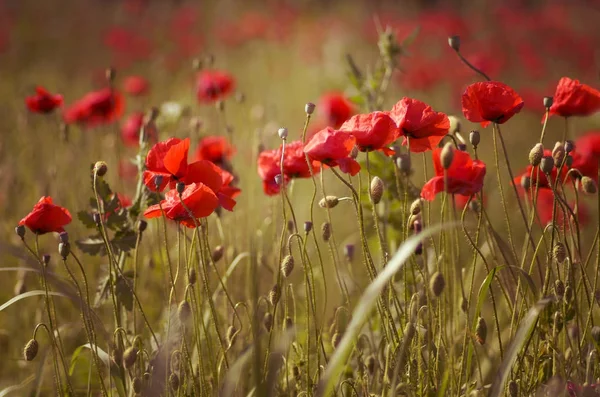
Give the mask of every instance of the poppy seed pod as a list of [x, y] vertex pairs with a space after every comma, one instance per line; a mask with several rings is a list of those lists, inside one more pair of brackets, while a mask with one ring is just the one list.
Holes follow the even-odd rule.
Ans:
[[123, 354], [123, 363], [126, 369], [130, 369], [135, 363], [137, 359], [138, 349], [134, 347], [128, 347]]
[[567, 154], [571, 153], [575, 148], [575, 145], [573, 141], [571, 140], [566, 140], [564, 143], [564, 149]]
[[334, 208], [339, 202], [339, 201], [338, 197], [334, 196], [327, 196], [325, 197], [319, 201], [319, 206], [323, 208]]
[[281, 269], [283, 276], [287, 278], [290, 275], [294, 268], [294, 261], [293, 256], [289, 255], [287, 255], [283, 260], [281, 264]]
[[508, 382], [508, 386], [509, 396], [512, 397], [516, 397], [518, 396], [518, 392], [519, 390], [518, 385], [514, 380], [510, 380], [509, 384]]
[[460, 37], [461, 36], [455, 35], [448, 37], [448, 43], [451, 49], [452, 48], [454, 51], [459, 52], [460, 50], [460, 46], [461, 42]]
[[223, 257], [224, 251], [224, 247], [221, 245], [219, 245], [215, 247], [212, 252], [212, 258], [213, 262], [217, 262]]
[[487, 325], [485, 321], [482, 317], [479, 317], [475, 331], [475, 335], [479, 344], [484, 345], [486, 341], [487, 335]]
[[281, 296], [281, 290], [278, 284], [275, 284], [271, 289], [268, 294], [267, 298], [270, 303], [274, 306], [278, 303]]
[[555, 295], [559, 298], [563, 297], [565, 292], [565, 287], [564, 283], [560, 280], [556, 280], [555, 283], [554, 287]]
[[554, 161], [553, 157], [549, 156], [545, 156], [541, 159], [540, 166], [541, 171], [548, 175], [551, 173], [554, 166]]
[[415, 200], [411, 203], [410, 210], [409, 210], [411, 215], [416, 215], [420, 213], [421, 211], [422, 201], [420, 198]]
[[59, 242], [58, 249], [59, 255], [65, 260], [70, 253], [70, 243], [66, 242], [66, 243], [61, 242], [60, 244]]
[[529, 154], [529, 161], [532, 166], [538, 166], [540, 163], [543, 157], [544, 153], [544, 149], [542, 144], [538, 142], [531, 150]]
[[163, 181], [163, 176], [161, 175], [156, 175], [154, 179], [154, 183], [156, 190], [159, 190], [161, 185], [162, 185]]
[[583, 191], [588, 194], [593, 194], [597, 193], [597, 187], [596, 183], [592, 178], [585, 176], [581, 178], [581, 183]]
[[373, 177], [373, 178], [371, 182], [370, 189], [370, 194], [373, 204], [378, 204], [381, 200], [384, 190], [384, 184], [382, 180], [377, 176]]
[[472, 145], [475, 149], [477, 148], [480, 142], [480, 135], [479, 131], [475, 130], [474, 130], [470, 132], [469, 136], [469, 140]]
[[268, 332], [270, 332], [272, 328], [273, 324], [273, 315], [269, 312], [267, 312], [263, 317], [263, 325], [267, 331]]
[[304, 232], [308, 234], [312, 229], [313, 227], [313, 223], [310, 221], [305, 221], [304, 224]]
[[521, 187], [526, 190], [529, 190], [531, 186], [531, 178], [528, 176], [523, 176], [521, 179]]
[[176, 187], [176, 189], [177, 193], [181, 195], [184, 192], [185, 188], [185, 183], [181, 182], [177, 182]]
[[95, 163], [94, 168], [94, 174], [100, 177], [102, 177], [106, 174], [108, 169], [107, 164], [103, 161], [99, 161]]
[[435, 297], [439, 297], [443, 291], [445, 287], [445, 279], [442, 274], [443, 273], [437, 272], [432, 275], [429, 285], [430, 289], [430, 290]]
[[287, 139], [288, 135], [288, 129], [284, 127], [278, 129], [278, 134], [279, 138], [283, 140]]
[[305, 104], [305, 113], [308, 115], [312, 115], [314, 112], [316, 105], [313, 103], [310, 102]]
[[108, 83], [113, 83], [116, 77], [116, 70], [114, 67], [110, 67], [105, 70], [105, 77]]
[[23, 351], [24, 357], [27, 361], [32, 361], [37, 355], [39, 348], [39, 344], [36, 339], [31, 339], [25, 346]]
[[551, 108], [553, 104], [553, 97], [550, 97], [548, 96], [543, 98], [543, 106], [547, 109]]
[[565, 152], [564, 145], [560, 142], [556, 142], [552, 152], [552, 156], [554, 160], [555, 166], [560, 167], [562, 165], [565, 158]]
[[171, 374], [169, 377], [169, 384], [174, 391], [176, 391], [178, 390], [180, 385], [180, 381], [178, 375], [175, 373], [171, 373]]
[[552, 252], [552, 255], [555, 260], [557, 263], [561, 264], [565, 261], [567, 256], [567, 252], [565, 246], [560, 242], [559, 242], [554, 245]]
[[137, 229], [140, 234], [144, 232], [147, 228], [148, 223], [144, 220], [143, 219], [138, 221], [138, 225]]
[[449, 169], [451, 165], [454, 158], [454, 147], [451, 142], [447, 142], [444, 146], [441, 153], [440, 157], [442, 166], [445, 170]]
[[23, 240], [26, 232], [25, 226], [23, 225], [18, 225], [15, 229], [16, 234]]
[[325, 242], [329, 241], [329, 240], [331, 236], [331, 226], [328, 222], [324, 222], [321, 226], [322, 237]]

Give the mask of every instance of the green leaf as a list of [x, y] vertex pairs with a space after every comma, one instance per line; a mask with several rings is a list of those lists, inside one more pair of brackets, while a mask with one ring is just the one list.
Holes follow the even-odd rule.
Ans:
[[137, 234], [133, 230], [127, 229], [128, 230], [123, 230], [116, 232], [114, 237], [111, 242], [116, 248], [122, 251], [127, 252], [135, 248], [136, 243], [137, 239]]
[[105, 180], [101, 178], [97, 178], [96, 181], [96, 190], [98, 195], [100, 199], [106, 203], [108, 203], [110, 200], [113, 193], [109, 185]]
[[133, 311], [133, 295], [131, 287], [133, 280], [125, 277], [118, 276], [115, 286], [115, 290], [118, 301], [123, 304], [124, 307], [129, 311]]
[[104, 242], [102, 238], [98, 235], [94, 235], [77, 241], [76, 242], [77, 247], [82, 251], [90, 255], [99, 255], [103, 256], [106, 255], [106, 250]]
[[115, 230], [122, 229], [128, 220], [128, 211], [122, 208], [115, 211], [111, 212], [107, 219], [105, 223], [107, 227], [111, 229], [111, 230]]
[[96, 227], [92, 214], [86, 211], [80, 211], [76, 214], [81, 223], [87, 228], [91, 229], [95, 229]]

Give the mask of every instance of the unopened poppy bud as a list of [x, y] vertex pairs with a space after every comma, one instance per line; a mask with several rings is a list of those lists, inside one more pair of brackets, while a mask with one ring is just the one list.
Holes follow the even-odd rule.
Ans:
[[305, 104], [305, 112], [307, 115], [311, 115], [314, 113], [315, 107], [316, 107], [314, 103], [313, 103], [310, 102]]
[[278, 129], [278, 134], [279, 138], [283, 140], [287, 139], [288, 135], [288, 129], [283, 127]]
[[538, 166], [540, 163], [544, 155], [544, 149], [542, 144], [538, 142], [531, 150], [529, 154], [529, 161], [532, 166]]
[[224, 247], [221, 245], [219, 245], [215, 247], [212, 252], [212, 258], [213, 262], [217, 262], [223, 257], [224, 251]]
[[181, 182], [177, 182], [176, 185], [176, 189], [177, 193], [181, 195], [184, 192], [185, 188], [185, 183]]
[[508, 386], [509, 396], [512, 397], [517, 397], [518, 395], [519, 390], [518, 385], [514, 380], [510, 380], [509, 384], [508, 382]]
[[281, 264], [281, 271], [284, 277], [286, 277], [286, 278], [290, 275], [294, 268], [294, 261], [293, 256], [289, 255], [286, 255], [283, 260]]
[[188, 276], [188, 280], [189, 284], [193, 285], [196, 283], [197, 279], [197, 275], [196, 270], [192, 268], [189, 273]]
[[192, 313], [191, 307], [188, 301], [186, 300], [182, 300], [184, 301], [181, 301], [178, 307], [177, 314], [179, 319], [182, 324], [186, 324]]
[[572, 152], [575, 148], [575, 144], [574, 143], [572, 140], [566, 140], [564, 143], [564, 149], [567, 154]]
[[66, 243], [61, 242], [60, 244], [59, 242], [58, 249], [59, 255], [64, 259], [66, 259], [70, 253], [70, 243], [66, 242]]
[[555, 295], [560, 298], [562, 298], [564, 295], [565, 291], [565, 287], [564, 283], [560, 280], [556, 280], [555, 283], [554, 287]]
[[332, 347], [335, 349], [339, 344], [342, 338], [342, 334], [335, 332], [332, 337], [331, 342]]
[[373, 177], [373, 178], [371, 182], [370, 189], [370, 194], [373, 204], [378, 204], [381, 200], [384, 190], [384, 184], [382, 180], [377, 176]]
[[144, 232], [147, 228], [148, 223], [144, 220], [139, 220], [138, 222], [137, 229], [140, 234]]
[[278, 284], [275, 284], [271, 289], [268, 294], [267, 298], [270, 304], [274, 306], [278, 303], [281, 296], [281, 290]]
[[460, 50], [460, 46], [461, 42], [460, 40], [460, 36], [456, 35], [455, 35], [448, 37], [448, 43], [451, 49], [452, 48], [454, 51], [459, 52]]
[[16, 234], [23, 240], [26, 232], [25, 226], [23, 225], [18, 225], [15, 229]]
[[521, 188], [522, 186], [525, 190], [529, 190], [531, 186], [531, 178], [528, 176], [524, 176], [522, 177], [521, 178]]
[[44, 254], [42, 257], [43, 264], [47, 267], [49, 264], [51, 258], [49, 254]]
[[422, 201], [420, 198], [413, 201], [410, 207], [410, 212], [412, 215], [416, 215], [420, 213], [421, 211]]
[[134, 377], [132, 381], [132, 388], [134, 392], [134, 393], [138, 394], [141, 393], [142, 387], [142, 380], [138, 377]]
[[588, 194], [595, 194], [597, 191], [597, 187], [596, 183], [592, 178], [585, 176], [581, 178], [581, 183], [583, 191]]
[[234, 326], [232, 325], [228, 327], [226, 334], [226, 340], [230, 348], [234, 344], [237, 338], [237, 328]]
[[567, 256], [567, 252], [565, 247], [563, 243], [559, 242], [554, 245], [552, 252], [553, 257], [557, 263], [561, 264], [565, 261]]
[[355, 245], [353, 244], [346, 244], [344, 248], [344, 252], [346, 257], [349, 262], [352, 262], [354, 258], [355, 250]]
[[567, 303], [571, 302], [573, 295], [573, 289], [571, 285], [569, 284], [568, 283], [565, 287], [564, 294], [564, 301]]
[[156, 188], [156, 190], [160, 190], [159, 189], [163, 182], [163, 176], [161, 175], [156, 175], [154, 178], [154, 184]]
[[593, 339], [596, 343], [600, 343], [600, 326], [596, 326], [598, 325], [594, 326], [593, 326], [591, 331], [591, 335]]
[[553, 104], [553, 97], [552, 97], [547, 96], [543, 98], [543, 106], [547, 109], [551, 108]]
[[128, 347], [123, 354], [123, 363], [125, 368], [128, 369], [132, 367], [135, 363], [137, 359], [138, 349], [134, 347]]
[[108, 169], [107, 164], [103, 161], [99, 161], [95, 163], [94, 168], [94, 174], [100, 177], [102, 177], [106, 174]]
[[39, 345], [36, 339], [31, 339], [25, 346], [23, 351], [24, 357], [27, 361], [32, 361], [37, 355], [39, 349]]
[[400, 171], [406, 174], [410, 173], [411, 169], [411, 160], [409, 155], [405, 153], [402, 154], [397, 157], [396, 162], [396, 163]]
[[540, 164], [540, 168], [545, 174], [549, 174], [551, 173], [554, 166], [554, 161], [553, 157], [549, 156], [544, 156], [541, 160]]
[[69, 242], [69, 236], [67, 232], [62, 232], [60, 233], [59, 234], [59, 241], [65, 243]]
[[441, 152], [440, 157], [442, 166], [445, 170], [449, 169], [452, 163], [454, 156], [454, 146], [449, 142], [444, 145], [444, 146]]
[[270, 332], [272, 328], [273, 324], [273, 315], [269, 312], [267, 312], [263, 317], [263, 325], [267, 331], [268, 332]]
[[275, 182], [278, 186], [282, 186], [283, 182], [283, 178], [281, 174], [276, 174], [274, 178]]
[[480, 142], [480, 135], [479, 131], [475, 130], [474, 130], [470, 132], [469, 139], [470, 142], [475, 149], [477, 148]]
[[457, 148], [457, 150], [462, 151], [463, 151], [463, 152], [467, 150], [467, 145], [464, 143], [458, 143]]
[[487, 335], [487, 325], [485, 321], [482, 317], [478, 317], [477, 325], [475, 331], [475, 335], [479, 344], [484, 345], [486, 341]]
[[319, 201], [319, 206], [323, 208], [333, 208], [338, 205], [339, 201], [338, 197], [334, 196], [327, 196], [325, 197]]
[[479, 213], [479, 212], [481, 209], [481, 205], [480, 201], [476, 199], [472, 199], [469, 203], [469, 209], [470, 209], [474, 212]]
[[554, 160], [555, 166], [560, 167], [561, 166], [565, 158], [565, 152], [564, 145], [560, 142], [556, 142], [554, 148], [552, 152], [552, 156]]
[[304, 224], [304, 232], [308, 234], [312, 229], [313, 227], [313, 223], [310, 221], [305, 221]]
[[178, 375], [175, 373], [171, 373], [171, 374], [169, 377], [169, 384], [172, 389], [172, 390], [176, 391], [178, 390], [180, 385], [180, 381]]
[[439, 297], [443, 291], [445, 287], [445, 279], [442, 274], [443, 273], [437, 272], [432, 275], [429, 285], [430, 289], [430, 290], [435, 297]]
[[349, 154], [349, 157], [353, 159], [355, 159], [357, 158], [359, 154], [359, 150], [358, 146], [354, 145], [351, 150]]
[[322, 237], [325, 242], [329, 241], [329, 240], [331, 236], [331, 226], [328, 222], [324, 222], [321, 227]]

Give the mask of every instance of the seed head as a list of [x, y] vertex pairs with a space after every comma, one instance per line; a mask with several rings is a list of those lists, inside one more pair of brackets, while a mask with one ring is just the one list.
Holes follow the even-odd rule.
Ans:
[[441, 152], [440, 157], [442, 166], [445, 170], [449, 169], [452, 163], [454, 156], [454, 147], [452, 143], [448, 142], [444, 145], [444, 146]]
[[186, 324], [189, 319], [191, 316], [192, 312], [191, 307], [188, 301], [184, 300], [179, 303], [177, 314], [179, 319], [182, 324]]
[[37, 354], [39, 349], [39, 345], [36, 339], [31, 339], [25, 346], [23, 351], [24, 357], [27, 361], [31, 361], [35, 358]]
[[266, 312], [264, 316], [263, 317], [263, 325], [267, 331], [268, 332], [270, 332], [272, 328], [273, 324], [273, 316], [270, 312]]
[[213, 250], [211, 255], [212, 257], [213, 262], [217, 262], [223, 257], [224, 251], [224, 246], [220, 245], [217, 245]]
[[70, 252], [70, 243], [66, 242], [66, 243], [61, 242], [58, 246], [58, 251], [61, 258], [66, 259], [68, 256]]
[[271, 289], [268, 294], [267, 300], [274, 306], [278, 303], [281, 296], [281, 290], [278, 284], [275, 284]]
[[177, 193], [181, 195], [184, 192], [185, 188], [185, 183], [181, 182], [177, 182], [176, 185], [176, 189]]
[[513, 381], [515, 380], [510, 380], [509, 384], [508, 382], [508, 386], [509, 396], [512, 397], [516, 397], [518, 396], [518, 392], [519, 390], [517, 382]]
[[384, 184], [382, 180], [377, 176], [374, 176], [371, 182], [370, 189], [370, 194], [373, 204], [378, 204], [380, 201], [382, 197], [384, 190]]
[[137, 359], [138, 349], [134, 347], [128, 347], [123, 354], [123, 362], [124, 366], [126, 369], [130, 369], [135, 363]]
[[455, 35], [448, 37], [448, 43], [451, 49], [452, 48], [454, 51], [459, 52], [460, 50], [460, 46], [461, 42], [460, 40], [460, 36], [456, 35]]
[[565, 287], [564, 283], [560, 280], [556, 280], [555, 282], [554, 289], [555, 294], [558, 298], [562, 298], [564, 296], [565, 292]]
[[487, 325], [483, 317], [479, 317], [478, 320], [475, 332], [475, 335], [479, 344], [484, 345], [486, 341], [487, 335]]
[[540, 167], [541, 171], [548, 175], [550, 174], [554, 166], [554, 161], [553, 157], [549, 156], [545, 156], [541, 158]]
[[228, 343], [229, 347], [233, 346], [237, 338], [237, 333], [238, 335], [237, 328], [234, 326], [232, 325], [228, 327], [226, 334], [226, 339]]
[[565, 246], [560, 242], [558, 242], [554, 245], [552, 253], [554, 259], [557, 263], [562, 264], [565, 260], [567, 256], [567, 252]]
[[138, 221], [137, 227], [138, 233], [142, 234], [147, 228], [148, 223], [144, 220], [142, 219]]
[[283, 260], [281, 264], [281, 270], [282, 274], [285, 278], [289, 277], [294, 268], [294, 260], [292, 255], [286, 255]]
[[319, 206], [323, 208], [333, 208], [338, 205], [339, 201], [338, 197], [334, 196], [327, 196], [325, 197], [319, 201]]
[[552, 156], [554, 160], [554, 163], [558, 166], [562, 165], [563, 162], [565, 158], [565, 151], [564, 146], [565, 145], [560, 142], [556, 142], [554, 148], [552, 152]]
[[413, 201], [410, 207], [410, 211], [411, 215], [416, 215], [420, 213], [421, 211], [422, 201], [420, 198]]
[[322, 237], [325, 242], [328, 242], [331, 236], [331, 226], [328, 222], [324, 222], [321, 226]]
[[466, 144], [461, 142], [457, 144], [457, 150], [462, 151], [467, 151], [467, 146]]
[[26, 232], [26, 230], [24, 225], [18, 225], [15, 229], [16, 234], [23, 240]]
[[585, 176], [581, 178], [581, 183], [583, 191], [588, 194], [596, 194], [597, 192], [597, 186], [595, 181], [592, 178]]
[[574, 143], [572, 140], [566, 140], [564, 143], [564, 149], [567, 154], [572, 152], [575, 148], [575, 144]]
[[474, 130], [470, 132], [469, 139], [470, 142], [475, 149], [477, 148], [480, 142], [480, 135], [479, 131], [475, 130]]
[[288, 129], [284, 127], [278, 129], [278, 135], [280, 139], [285, 140], [287, 139], [288, 135]]
[[405, 153], [401, 153], [396, 160], [396, 163], [400, 171], [404, 173], [405, 174], [409, 174], [411, 170], [411, 159], [409, 155]]
[[565, 288], [564, 295], [564, 301], [567, 303], [571, 302], [573, 295], [573, 289], [571, 285], [569, 284], [567, 284]]
[[538, 142], [531, 150], [529, 154], [529, 161], [532, 166], [536, 166], [539, 165], [544, 155], [544, 149], [542, 144]]
[[313, 223], [310, 221], [305, 221], [304, 224], [304, 232], [307, 234], [311, 231], [313, 227]]
[[314, 113], [315, 107], [316, 107], [314, 103], [313, 103], [310, 102], [305, 104], [305, 112], [307, 115], [311, 115]]
[[431, 276], [430, 282], [429, 284], [430, 290], [435, 297], [439, 297], [443, 291], [445, 286], [445, 279], [442, 274], [443, 273], [437, 272]]
[[108, 168], [107, 169], [107, 164], [103, 161], [99, 161], [95, 163], [94, 168], [94, 174], [99, 177], [103, 177], [107, 172]]
[[479, 213], [480, 209], [481, 209], [481, 205], [480, 201], [474, 198], [469, 202], [469, 208], [474, 212]]
[[176, 391], [178, 390], [180, 385], [180, 381], [178, 375], [175, 373], [171, 373], [171, 374], [169, 377], [169, 384], [174, 391]]
[[553, 97], [550, 97], [548, 96], [543, 98], [543, 106], [547, 109], [551, 108], [553, 104]]
[[163, 176], [161, 175], [156, 175], [154, 178], [154, 183], [157, 191], [158, 190], [162, 184], [163, 180]]

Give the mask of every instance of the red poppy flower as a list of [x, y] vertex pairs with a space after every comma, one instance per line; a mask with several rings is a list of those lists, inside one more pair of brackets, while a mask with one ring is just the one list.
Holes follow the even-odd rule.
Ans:
[[600, 131], [593, 131], [595, 132], [590, 132], [578, 138], [575, 142], [575, 150], [570, 153], [573, 158], [572, 168], [576, 168], [578, 170], [584, 175], [594, 179], [597, 178], [598, 172], [598, 166], [600, 159]]
[[[531, 206], [533, 206], [533, 196], [537, 191], [536, 205], [537, 221], [544, 227], [552, 222], [555, 197], [552, 188], [542, 187], [537, 189], [529, 189], [526, 193], [524, 188], [518, 188], [520, 196], [526, 196]], [[567, 216], [565, 219], [565, 210], [561, 204], [557, 201], [556, 208], [556, 216], [555, 220], [558, 227], [569, 229], [569, 221], [572, 217], [571, 212], [575, 206], [572, 204], [569, 205], [570, 210], [566, 211]], [[578, 221], [580, 226], [586, 226], [589, 212], [584, 203], [580, 201], [578, 207]]]
[[355, 175], [359, 172], [361, 167], [354, 159], [349, 156], [356, 142], [356, 138], [352, 135], [344, 131], [335, 130], [329, 126], [315, 134], [305, 146], [304, 151], [311, 159], [332, 167], [339, 166], [343, 172]]
[[559, 80], [553, 99], [553, 104], [550, 110], [550, 115], [558, 115], [563, 117], [578, 116], [586, 116], [600, 111], [600, 91], [581, 83], [577, 80], [573, 80], [567, 77], [564, 77]]
[[353, 105], [342, 93], [336, 92], [331, 92], [325, 94], [321, 97], [317, 107], [320, 113], [324, 115], [329, 125], [337, 129], [356, 112]]
[[464, 92], [461, 98], [463, 114], [469, 121], [476, 122], [481, 122], [482, 127], [486, 126], [491, 122], [495, 122], [499, 124], [503, 124], [522, 109], [524, 105], [522, 98], [509, 86], [499, 82], [492, 81], [488, 82], [480, 82], [469, 85]]
[[149, 93], [149, 85], [148, 81], [144, 78], [140, 76], [135, 76], [130, 76], [126, 77], [123, 83], [123, 88], [124, 92], [132, 96], [143, 96]]
[[62, 207], [53, 204], [52, 198], [44, 195], [35, 205], [30, 213], [19, 222], [19, 225], [27, 226], [31, 231], [37, 234], [42, 234], [50, 232], [63, 232], [64, 228], [63, 227], [71, 222], [72, 218], [68, 210]]
[[226, 98], [235, 88], [235, 80], [229, 73], [219, 70], [203, 70], [197, 73], [196, 88], [196, 94], [198, 101], [202, 103], [211, 102]]
[[195, 160], [208, 160], [218, 165], [231, 158], [235, 152], [234, 146], [230, 144], [226, 137], [219, 136], [206, 136], [201, 139], [196, 150], [194, 157]]
[[353, 116], [348, 120], [342, 124], [340, 130], [348, 133], [352, 135], [356, 138], [356, 144], [359, 150], [364, 152], [376, 150], [382, 150], [388, 155], [394, 153], [392, 150], [386, 147], [395, 141], [398, 137], [399, 131], [394, 121], [387, 112], [376, 111], [368, 114], [360, 114]]
[[[123, 122], [121, 129], [121, 136], [123, 141], [126, 146], [135, 147], [139, 146], [139, 137], [144, 121], [144, 112], [134, 112]], [[158, 133], [155, 127], [151, 125], [147, 125], [145, 131], [148, 142], [156, 143], [158, 138]]]
[[433, 111], [431, 107], [423, 102], [405, 97], [395, 104], [390, 113], [391, 118], [396, 122], [400, 134], [404, 135], [403, 145], [409, 145], [410, 152], [422, 152], [434, 149], [448, 132], [450, 125], [448, 117], [443, 113]]
[[153, 218], [162, 216], [161, 207], [168, 219], [180, 222], [186, 226], [192, 228], [196, 227], [195, 219], [209, 216], [219, 205], [219, 200], [211, 188], [201, 183], [192, 183], [186, 187], [182, 193], [181, 200], [176, 190], [171, 190], [165, 194], [165, 199], [161, 203], [148, 207], [144, 213], [145, 218]]
[[[275, 177], [281, 173], [281, 158], [283, 145], [276, 149], [261, 152], [258, 157], [258, 173], [263, 182], [263, 189], [266, 195], [275, 195], [279, 193], [280, 188], [275, 181]], [[285, 145], [283, 165], [283, 176], [285, 184], [292, 178], [309, 178], [311, 175], [311, 171], [308, 166], [304, 153], [304, 146], [301, 141], [294, 141]], [[312, 161], [312, 173], [315, 174], [319, 172], [319, 165], [316, 161]]]
[[[517, 186], [522, 186], [521, 181], [523, 177], [530, 177], [530, 186], [536, 186], [536, 185], [540, 187], [549, 188], [554, 185], [556, 179], [559, 175], [558, 169], [555, 165], [550, 173], [550, 182], [545, 174], [540, 169], [538, 173], [539, 166], [528, 165], [525, 171], [519, 176], [515, 177], [514, 182]], [[569, 169], [565, 164], [561, 169], [560, 176], [560, 182], [564, 182], [564, 181]], [[544, 152], [544, 157], [548, 156], [552, 157], [552, 151], [545, 149]]]
[[62, 106], [63, 102], [63, 98], [62, 95], [49, 93], [44, 87], [38, 86], [36, 89], [36, 95], [26, 97], [25, 101], [26, 105], [31, 112], [38, 113], [48, 113], [52, 112], [56, 108]]
[[121, 117], [124, 111], [124, 97], [118, 92], [109, 88], [106, 88], [101, 90], [88, 93], [82, 98], [67, 109], [64, 114], [64, 119], [66, 123], [76, 123], [81, 124], [86, 127], [91, 127], [112, 122]]
[[479, 160], [472, 160], [470, 156], [467, 152], [456, 150], [450, 168], [446, 170], [447, 178], [447, 186], [445, 186], [444, 170], [441, 164], [440, 156], [442, 149], [438, 148], [433, 151], [433, 159], [435, 176], [424, 185], [421, 192], [421, 197], [429, 201], [433, 201], [436, 195], [443, 191], [452, 194], [472, 195], [481, 191], [486, 171], [486, 167], [484, 163]]
[[241, 189], [230, 185], [234, 180], [234, 176], [230, 173], [221, 169], [222, 181], [222, 185], [216, 192], [220, 205], [224, 208], [229, 211], [233, 211], [233, 209], [236, 204], [235, 198], [241, 193]]

